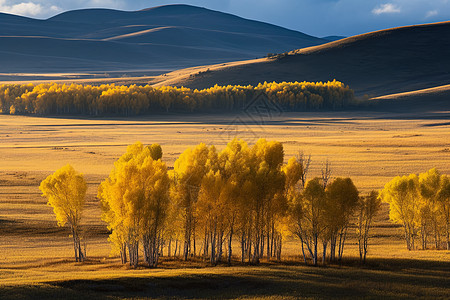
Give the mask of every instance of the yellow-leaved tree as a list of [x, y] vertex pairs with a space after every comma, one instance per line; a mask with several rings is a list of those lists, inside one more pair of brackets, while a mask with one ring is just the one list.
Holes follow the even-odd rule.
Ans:
[[414, 249], [414, 239], [419, 233], [421, 238], [422, 249], [427, 249], [430, 236], [434, 238], [435, 249], [441, 248], [442, 244], [441, 239], [443, 235], [446, 236], [447, 248], [450, 248], [449, 241], [450, 199], [450, 184], [447, 175], [443, 175], [435, 168], [434, 168], [418, 175], [412, 174], [407, 177], [396, 177], [386, 185], [380, 196], [384, 201], [390, 203], [390, 214], [391, 220], [404, 226], [408, 249]]
[[224, 198], [225, 194], [224, 191], [225, 187], [223, 179], [220, 173], [210, 170], [203, 179], [196, 208], [196, 215], [198, 219], [199, 228], [205, 233], [203, 249], [205, 258], [209, 254], [210, 263], [213, 265], [220, 261], [222, 254], [223, 237], [225, 232], [225, 221], [226, 203]]
[[190, 148], [183, 152], [174, 164], [173, 177], [174, 184], [172, 194], [179, 206], [184, 218], [184, 236], [183, 255], [186, 261], [190, 255], [196, 254], [196, 220], [195, 215], [196, 205], [203, 178], [208, 171], [207, 163], [211, 157], [216, 155], [216, 151], [214, 146], [209, 147], [202, 143], [193, 148]]
[[305, 174], [303, 161], [303, 155], [298, 157], [293, 157], [289, 159], [287, 164], [283, 166], [282, 170], [285, 174], [286, 181], [285, 182], [285, 196], [287, 200], [288, 206], [288, 217], [285, 223], [289, 224], [288, 228], [291, 229], [292, 233], [301, 239], [301, 245], [302, 253], [305, 264], [307, 264], [307, 260], [303, 240], [303, 235], [300, 231], [302, 226], [291, 225], [301, 221], [303, 214], [301, 203], [301, 193], [304, 187], [303, 180], [301, 179], [306, 179], [304, 175]]
[[321, 178], [315, 178], [307, 182], [302, 194], [296, 194], [290, 212], [291, 216], [293, 220], [292, 225], [292, 231], [301, 241], [306, 247], [314, 265], [317, 265], [318, 261], [318, 247], [319, 239], [326, 229], [326, 224], [324, 218], [326, 210], [326, 193]]
[[440, 208], [441, 215], [445, 225], [445, 230], [446, 246], [447, 250], [450, 250], [450, 178], [446, 175], [442, 175], [441, 189], [438, 193], [437, 201], [438, 201]]
[[404, 229], [406, 243], [408, 250], [413, 250], [415, 247], [415, 239], [419, 228], [420, 220], [420, 214], [419, 210], [420, 206], [420, 198], [418, 195], [419, 178], [415, 173], [408, 176], [396, 177], [386, 184], [379, 197], [385, 202], [390, 205], [390, 210], [389, 215], [391, 220], [395, 223], [402, 224]]
[[98, 197], [101, 201], [103, 214], [102, 218], [108, 225], [108, 229], [112, 231], [109, 239], [113, 245], [113, 249], [121, 254], [122, 264], [127, 262], [126, 250], [128, 249], [129, 261], [130, 265], [136, 267], [139, 260], [139, 242], [142, 242], [145, 260], [149, 266], [156, 267], [159, 259], [159, 251], [162, 241], [163, 231], [169, 206], [169, 194], [170, 182], [167, 172], [167, 166], [159, 159], [153, 159], [161, 156], [152, 156], [151, 147], [144, 147], [142, 143], [138, 142], [127, 147], [127, 151], [114, 165], [109, 177], [101, 183], [98, 193]]
[[422, 244], [422, 249], [427, 249], [427, 243], [429, 233], [434, 233], [435, 249], [439, 248], [441, 232], [443, 228], [443, 222], [441, 222], [441, 215], [439, 211], [439, 204], [437, 200], [441, 185], [442, 177], [439, 171], [435, 167], [426, 172], [419, 174], [419, 188], [421, 201], [419, 210], [420, 214], [420, 229]]
[[42, 181], [39, 187], [43, 194], [48, 200], [48, 205], [52, 206], [59, 226], [69, 225], [71, 230], [74, 245], [75, 259], [77, 261], [83, 261], [86, 255], [81, 251], [80, 234], [80, 221], [82, 216], [82, 212], [85, 204], [85, 198], [87, 187], [86, 183], [82, 174], [76, 172], [74, 168], [68, 164], [47, 177], [46, 179]]
[[365, 263], [368, 249], [369, 231], [374, 217], [381, 208], [381, 200], [378, 196], [378, 192], [372, 191], [366, 196], [360, 197], [357, 208], [357, 234], [359, 249], [360, 258], [360, 262]]
[[227, 256], [229, 265], [231, 264], [232, 250], [232, 240], [234, 234], [240, 234], [241, 252], [241, 261], [244, 261], [248, 243], [248, 218], [250, 208], [247, 201], [254, 192], [251, 175], [250, 149], [245, 141], [237, 139], [233, 139], [219, 155], [219, 167], [224, 185], [223, 189], [221, 193], [222, 197], [224, 222], [224, 227], [228, 234], [227, 238], [228, 242], [228, 247]]
[[326, 198], [325, 215], [326, 231], [323, 238], [324, 238], [323, 260], [325, 260], [326, 252], [326, 246], [328, 239], [330, 244], [330, 260], [333, 261], [336, 259], [336, 244], [338, 247], [338, 261], [341, 261], [343, 253], [349, 223], [358, 203], [359, 197], [359, 193], [357, 189], [350, 178], [336, 178], [333, 182], [326, 187]]
[[[287, 207], [283, 193], [285, 184], [285, 175], [282, 171], [284, 156], [284, 150], [282, 144], [276, 141], [268, 141], [264, 139], [259, 139], [251, 150], [251, 156], [249, 162], [252, 162], [254, 168], [252, 174], [255, 189], [255, 193], [250, 198], [249, 204], [252, 209], [251, 216], [251, 226], [253, 238], [253, 252], [252, 261], [259, 264], [259, 259], [263, 257], [265, 247], [269, 258], [270, 256], [270, 237], [280, 234], [274, 231], [274, 221], [280, 216], [284, 214], [283, 209]], [[277, 211], [272, 209], [276, 207], [281, 209]]]

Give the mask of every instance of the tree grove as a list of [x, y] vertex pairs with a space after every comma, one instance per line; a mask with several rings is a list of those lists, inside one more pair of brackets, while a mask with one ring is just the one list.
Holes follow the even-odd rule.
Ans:
[[[98, 195], [102, 210], [102, 220], [107, 223], [113, 253], [120, 255], [122, 262], [137, 268], [141, 252], [147, 266], [157, 267], [161, 254], [180, 256], [187, 260], [197, 257], [214, 265], [223, 262], [231, 265], [233, 256], [244, 262], [259, 263], [262, 258], [280, 260], [283, 242], [287, 236], [297, 236], [304, 261], [317, 265], [320, 257], [323, 263], [342, 260], [348, 230], [352, 225], [356, 230], [361, 262], [366, 260], [370, 228], [383, 200], [390, 205], [390, 220], [402, 225], [408, 249], [415, 250], [417, 237], [421, 237], [422, 248], [426, 249], [430, 240], [434, 241], [435, 248], [440, 248], [444, 242], [449, 249], [450, 189], [450, 178], [433, 169], [419, 175], [399, 176], [391, 180], [379, 194], [375, 190], [362, 197], [350, 178], [330, 178], [331, 170], [328, 162], [322, 172], [322, 176], [306, 180], [310, 159], [301, 154], [284, 162], [284, 151], [282, 143], [260, 139], [251, 147], [244, 140], [233, 139], [221, 151], [202, 143], [183, 152], [175, 162], [173, 170], [169, 170], [162, 160], [162, 147], [156, 144], [146, 146], [139, 142], [129, 146], [124, 154], [115, 162], [110, 174], [99, 186]], [[86, 185], [83, 176], [67, 165], [46, 178], [39, 187], [54, 209], [60, 227], [68, 223], [72, 229], [76, 261], [85, 259], [80, 246], [79, 227], [86, 191]], [[232, 249], [240, 249], [236, 254]]]
[[201, 90], [166, 86], [160, 87], [129, 85], [131, 86], [117, 86], [113, 84], [96, 86], [90, 85], [49, 83], [36, 85], [32, 84], [6, 84], [0, 85], [0, 112], [6, 114], [67, 115], [115, 115], [126, 116], [172, 112], [220, 112], [243, 111], [261, 93], [265, 93], [270, 101], [288, 111], [298, 111], [328, 109], [340, 109], [355, 103], [353, 91], [349, 87], [338, 81], [334, 80], [329, 82], [303, 82], [261, 83], [256, 86], [241, 86], [237, 85], [221, 86], [216, 86]]
[[443, 175], [436, 169], [434, 168], [418, 175], [412, 174], [406, 176], [396, 177], [386, 184], [380, 195], [380, 199], [389, 204], [390, 208], [390, 219], [394, 222], [403, 225], [405, 239], [408, 250], [412, 250], [416, 248], [416, 238], [420, 235], [421, 245], [422, 249], [427, 249], [429, 240], [432, 238], [436, 249], [441, 248], [441, 237], [445, 236], [446, 248], [450, 249], [449, 238], [449, 210], [450, 196], [449, 179], [447, 175]]

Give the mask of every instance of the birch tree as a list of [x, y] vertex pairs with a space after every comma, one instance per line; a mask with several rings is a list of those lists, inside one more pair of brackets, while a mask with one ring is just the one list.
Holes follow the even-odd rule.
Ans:
[[254, 263], [258, 263], [264, 252], [264, 243], [269, 243], [269, 238], [273, 227], [272, 222], [275, 217], [271, 208], [278, 194], [282, 194], [284, 190], [285, 180], [284, 174], [281, 170], [284, 158], [284, 151], [281, 143], [274, 141], [269, 142], [264, 139], [259, 139], [256, 144], [252, 147], [253, 156], [256, 161], [254, 172], [255, 192], [254, 198], [251, 198], [252, 204], [254, 232], [253, 244], [253, 255], [252, 259]]
[[[324, 234], [324, 240], [330, 242], [330, 259], [331, 261], [335, 260], [336, 244], [338, 248], [337, 260], [342, 261], [343, 252], [349, 223], [358, 202], [359, 197], [359, 193], [357, 189], [350, 178], [336, 178], [333, 182], [326, 187], [326, 201], [324, 214], [325, 214], [326, 231]], [[326, 253], [326, 241], [324, 244], [324, 260]]]
[[441, 188], [439, 192], [438, 193], [437, 200], [439, 204], [440, 208], [440, 212], [442, 215], [443, 222], [445, 227], [446, 249], [450, 251], [450, 178], [446, 175], [442, 175], [442, 179]]
[[433, 168], [426, 172], [419, 175], [419, 184], [418, 188], [420, 192], [417, 196], [421, 198], [419, 210], [420, 224], [420, 230], [422, 241], [422, 249], [427, 249], [428, 234], [433, 233], [435, 248], [438, 249], [440, 245], [441, 232], [444, 230], [442, 214], [440, 210], [440, 203], [438, 202], [439, 192], [442, 186], [442, 181], [443, 177], [437, 169]]
[[184, 219], [184, 237], [183, 254], [184, 260], [187, 260], [190, 254], [195, 253], [196, 243], [196, 234], [195, 227], [196, 223], [195, 214], [195, 207], [203, 178], [208, 171], [207, 162], [213, 156], [217, 156], [215, 146], [209, 147], [202, 143], [195, 147], [188, 149], [181, 154], [179, 158], [175, 161], [173, 173], [174, 180], [175, 182], [173, 188], [174, 190], [172, 194], [176, 199], [182, 211]]
[[249, 206], [247, 201], [254, 192], [253, 188], [254, 186], [251, 175], [252, 166], [252, 162], [250, 158], [250, 150], [246, 142], [234, 138], [219, 154], [219, 167], [224, 186], [222, 192], [224, 204], [224, 223], [227, 234], [227, 259], [228, 265], [231, 265], [232, 251], [232, 243], [235, 233], [241, 233], [241, 260], [244, 261], [245, 252], [249, 249], [246, 247], [248, 239], [248, 224]]
[[110, 240], [121, 255], [123, 264], [127, 262], [127, 249], [130, 266], [137, 267], [139, 260], [139, 244], [142, 243], [144, 251], [144, 258], [149, 266], [156, 267], [158, 263], [160, 246], [169, 204], [169, 192], [170, 182], [167, 172], [167, 166], [159, 159], [153, 160], [149, 147], [145, 147], [139, 142], [127, 147], [126, 153], [115, 163], [110, 175], [99, 187], [98, 197], [101, 201], [103, 210], [102, 219], [108, 223], [108, 227], [111, 231]]
[[415, 240], [419, 227], [419, 202], [420, 198], [418, 196], [418, 175], [412, 174], [408, 176], [396, 177], [386, 184], [383, 190], [381, 191], [380, 196], [383, 201], [389, 204], [390, 208], [389, 217], [395, 223], [401, 224], [403, 226], [405, 238], [408, 250], [415, 250]]
[[362, 263], [366, 263], [366, 257], [368, 248], [369, 234], [372, 222], [375, 216], [381, 208], [381, 200], [378, 196], [378, 192], [372, 190], [368, 195], [360, 197], [357, 208], [357, 234], [360, 260]]
[[223, 193], [225, 186], [220, 172], [211, 170], [204, 176], [202, 183], [197, 204], [197, 211], [199, 218], [199, 223], [205, 235], [203, 246], [205, 256], [209, 254], [210, 262], [213, 265], [220, 261], [221, 255], [224, 231], [225, 231], [225, 222], [226, 201]]
[[[291, 158], [286, 165], [284, 165], [282, 169], [285, 175], [285, 196], [287, 200], [288, 209], [289, 213], [286, 221], [290, 224], [295, 224], [300, 221], [303, 216], [303, 209], [301, 205], [301, 192], [304, 187], [306, 175], [306, 173], [304, 170], [304, 157], [302, 153], [301, 156]], [[292, 227], [295, 228], [293, 233], [301, 240], [301, 244], [302, 254], [305, 264], [307, 264], [307, 259], [305, 253], [303, 238], [304, 233], [298, 232], [303, 228], [297, 225]], [[309, 168], [309, 162], [308, 165]]]
[[81, 248], [80, 235], [80, 222], [85, 203], [85, 198], [87, 189], [87, 185], [82, 174], [76, 172], [74, 168], [68, 164], [47, 177], [46, 179], [42, 181], [39, 187], [43, 194], [48, 200], [48, 205], [52, 206], [57, 220], [58, 226], [62, 227], [68, 224], [71, 230], [73, 241], [75, 261], [79, 262], [84, 260], [84, 255]]
[[299, 238], [301, 242], [306, 248], [314, 265], [317, 265], [318, 261], [318, 251], [319, 239], [325, 230], [326, 229], [326, 225], [324, 221], [324, 215], [326, 208], [326, 194], [323, 187], [323, 183], [320, 178], [315, 178], [307, 182], [306, 186], [303, 192], [295, 195], [294, 203], [291, 209], [291, 215], [293, 220], [292, 229], [293, 233]]

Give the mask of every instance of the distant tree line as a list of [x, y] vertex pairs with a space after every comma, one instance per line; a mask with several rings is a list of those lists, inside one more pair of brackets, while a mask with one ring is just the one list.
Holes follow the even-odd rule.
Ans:
[[[138, 266], [140, 252], [148, 266], [157, 267], [162, 252], [169, 256], [176, 256], [188, 261], [192, 256], [200, 257], [214, 265], [221, 262], [231, 264], [233, 256], [243, 262], [259, 263], [262, 258], [281, 260], [283, 241], [288, 237], [297, 237], [305, 263], [318, 264], [320, 256], [323, 263], [342, 260], [349, 225], [355, 226], [360, 248], [361, 261], [365, 261], [371, 223], [380, 206], [380, 199], [375, 191], [362, 197], [350, 178], [336, 178], [332, 181], [330, 165], [326, 164], [320, 177], [307, 180], [311, 159], [301, 153], [284, 163], [284, 152], [282, 143], [260, 139], [252, 147], [242, 140], [234, 139], [220, 152], [213, 146], [200, 144], [183, 152], [175, 162], [173, 170], [169, 170], [162, 160], [162, 148], [157, 144], [146, 146], [139, 142], [129, 146], [126, 151], [115, 163], [110, 175], [99, 185], [98, 194], [102, 210], [102, 220], [106, 222], [110, 233], [109, 239], [114, 254], [120, 255], [122, 263], [128, 263], [132, 266]], [[81, 174], [75, 172], [72, 167], [67, 166], [57, 171], [42, 182], [41, 189], [53, 207], [60, 227], [68, 222], [72, 229], [76, 260], [85, 258], [80, 252], [79, 224], [82, 213], [86, 188]], [[239, 245], [240, 253], [233, 253], [232, 243]]]
[[349, 87], [338, 81], [334, 80], [330, 82], [303, 82], [261, 83], [256, 86], [242, 86], [238, 85], [216, 86], [201, 90], [166, 86], [160, 87], [130, 85], [132, 86], [100, 85], [58, 84], [54, 83], [36, 85], [32, 84], [8, 84], [0, 85], [0, 112], [7, 114], [67, 115], [88, 115], [92, 116], [111, 115], [128, 116], [166, 112], [225, 112], [240, 111], [244, 108], [259, 94], [263, 92], [267, 95], [268, 101], [272, 101], [287, 111], [298, 111], [326, 109], [331, 110], [344, 108], [354, 103], [354, 93]]

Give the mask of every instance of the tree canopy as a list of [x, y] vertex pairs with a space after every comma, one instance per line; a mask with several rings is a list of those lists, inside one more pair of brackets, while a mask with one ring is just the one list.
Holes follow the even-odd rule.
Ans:
[[220, 112], [241, 111], [252, 105], [253, 101], [262, 93], [267, 94], [266, 105], [276, 106], [289, 111], [298, 111], [328, 109], [340, 109], [354, 103], [354, 95], [352, 90], [339, 81], [334, 80], [325, 83], [321, 82], [281, 82], [261, 83], [256, 86], [242, 86], [238, 85], [216, 86], [201, 90], [166, 86], [160, 87], [129, 85], [131, 86], [101, 85], [59, 84], [55, 83], [41, 84], [6, 84], [0, 85], [0, 112], [5, 114], [72, 115], [118, 115], [125, 116], [160, 113], [165, 112]]
[[75, 259], [77, 261], [81, 261], [84, 259], [84, 255], [81, 249], [80, 236], [80, 222], [85, 203], [85, 198], [87, 189], [87, 185], [82, 174], [76, 172], [74, 168], [68, 164], [47, 177], [46, 179], [42, 181], [39, 187], [43, 194], [48, 200], [48, 205], [52, 206], [59, 226], [64, 227], [67, 223], [70, 226], [74, 243]]
[[157, 266], [162, 233], [166, 220], [169, 204], [169, 192], [170, 182], [165, 163], [159, 159], [155, 160], [152, 156], [151, 149], [156, 147], [144, 147], [142, 143], [138, 142], [128, 147], [126, 153], [116, 161], [109, 177], [101, 183], [98, 193], [98, 197], [101, 201], [103, 213], [101, 218], [108, 223], [108, 227], [111, 231], [110, 240], [115, 250], [121, 254], [122, 262], [127, 262], [126, 248], [128, 250], [130, 265], [137, 266], [139, 258], [139, 242], [143, 243], [145, 261], [151, 266]]
[[449, 203], [450, 199], [449, 194], [449, 181], [447, 175], [442, 175], [437, 169], [433, 168], [426, 172], [419, 174], [411, 174], [408, 176], [396, 177], [386, 184], [379, 196], [382, 200], [390, 205], [390, 219], [394, 222], [402, 225], [404, 229], [406, 243], [409, 250], [416, 249], [415, 241], [417, 236], [421, 236], [422, 249], [427, 249], [429, 237], [433, 236], [436, 250], [440, 247], [442, 234], [446, 236], [446, 240], [447, 248], [450, 248], [449, 239]]
[[[423, 249], [428, 247], [428, 242], [434, 237], [435, 249], [442, 248], [442, 236], [449, 248], [450, 192], [450, 179], [434, 168], [424, 173], [392, 178], [380, 193], [373, 191], [362, 197], [351, 178], [331, 177], [331, 168], [328, 161], [321, 171], [322, 176], [307, 180], [307, 173], [311, 160], [300, 154], [285, 161], [283, 145], [279, 142], [260, 139], [251, 146], [241, 139], [233, 139], [220, 151], [203, 143], [187, 149], [175, 161], [173, 170], [169, 171], [162, 159], [162, 147], [158, 144], [144, 145], [139, 142], [128, 146], [125, 153], [115, 162], [109, 176], [100, 184], [97, 195], [102, 207], [102, 220], [106, 221], [113, 253], [120, 254], [122, 262], [137, 268], [140, 252], [149, 266], [156, 267], [165, 248], [169, 257], [175, 241], [174, 255], [181, 256], [186, 260], [199, 256], [213, 265], [226, 261], [230, 265], [237, 242], [240, 246], [240, 262], [259, 263], [262, 258], [281, 260], [282, 243], [286, 237], [297, 237], [306, 264], [309, 260], [316, 266], [321, 255], [323, 263], [342, 260], [348, 229], [355, 225], [361, 261], [366, 259], [370, 226], [383, 201], [390, 205], [390, 220], [403, 226], [407, 247], [411, 250], [416, 249], [415, 241], [420, 235]], [[79, 225], [85, 201], [86, 183], [83, 176], [68, 165], [48, 176], [39, 187], [54, 210], [59, 226], [70, 225], [74, 239], [75, 256], [78, 261], [84, 258], [80, 245]]]

